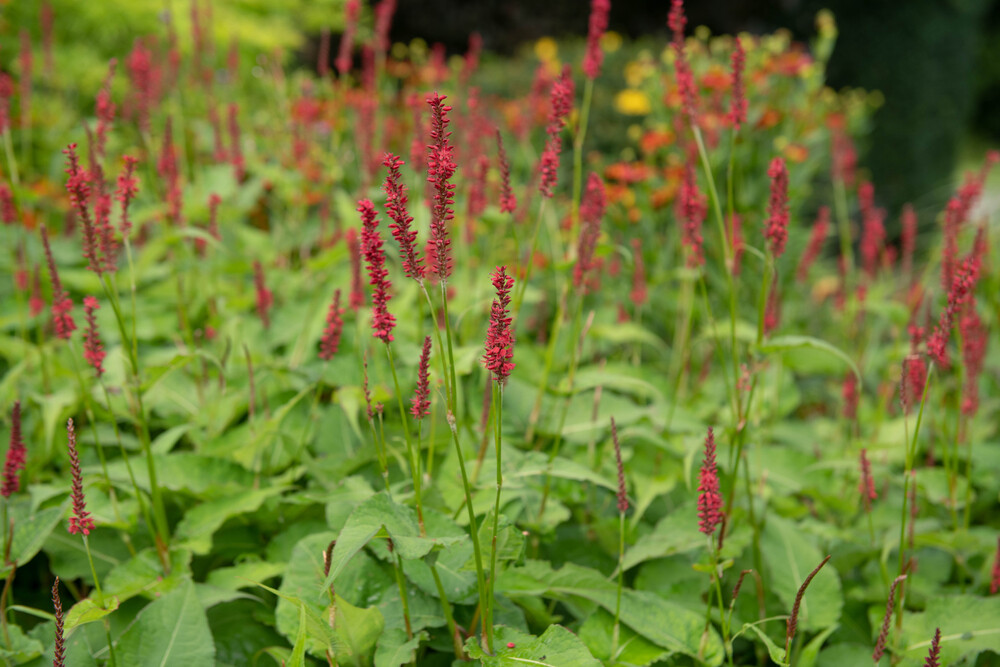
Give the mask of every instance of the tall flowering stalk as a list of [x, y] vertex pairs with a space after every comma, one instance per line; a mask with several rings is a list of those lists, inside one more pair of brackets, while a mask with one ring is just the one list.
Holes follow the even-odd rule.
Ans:
[[699, 525], [699, 531], [710, 537], [722, 521], [722, 500], [719, 490], [719, 482], [715, 456], [716, 448], [713, 429], [709, 427], [704, 445], [705, 454], [700, 472], [698, 507]]
[[407, 207], [408, 198], [406, 186], [402, 182], [400, 167], [405, 164], [401, 158], [390, 153], [385, 155], [382, 164], [389, 170], [383, 188], [387, 196], [386, 211], [393, 221], [389, 226], [393, 236], [399, 245], [404, 275], [422, 283], [424, 272], [422, 261], [415, 247], [417, 232], [410, 227], [414, 218], [408, 214]]
[[60, 579], [56, 575], [51, 591], [51, 599], [53, 604], [55, 623], [55, 637], [54, 648], [53, 667], [65, 667], [65, 650], [63, 610], [59, 590]]
[[822, 206], [819, 210], [817, 217], [814, 223], [808, 244], [800, 259], [796, 274], [797, 282], [805, 282], [808, 277], [809, 269], [819, 256], [828, 235], [830, 226], [830, 210], [828, 206]]
[[351, 310], [356, 311], [366, 304], [361, 273], [361, 268], [362, 252], [357, 233], [354, 228], [349, 228], [345, 234], [345, 241], [351, 264], [351, 286], [349, 300], [349, 306]]
[[734, 39], [734, 48], [731, 58], [731, 95], [729, 119], [736, 131], [747, 122], [748, 103], [745, 94], [744, 75], [746, 60], [746, 55], [741, 39], [737, 35]]
[[601, 49], [600, 42], [608, 27], [609, 14], [611, 7], [611, 0], [592, 0], [589, 21], [587, 43], [582, 68], [587, 78], [593, 80], [599, 75], [603, 59], [603, 53]]
[[940, 365], [944, 366], [948, 364], [947, 345], [950, 338], [951, 330], [962, 307], [972, 296], [979, 277], [979, 264], [974, 257], [969, 256], [963, 261], [956, 274], [948, 294], [946, 309], [941, 313], [939, 320], [927, 342], [927, 351], [931, 358]]
[[360, 201], [357, 210], [361, 215], [363, 226], [361, 236], [361, 253], [365, 260], [369, 277], [369, 282], [374, 288], [372, 297], [373, 311], [371, 327], [374, 331], [373, 336], [386, 344], [394, 340], [392, 330], [396, 324], [394, 316], [389, 313], [387, 305], [391, 297], [388, 290], [392, 283], [387, 279], [388, 271], [385, 267], [385, 256], [382, 239], [378, 229], [377, 213], [371, 200], [365, 199]]
[[552, 198], [558, 178], [559, 158], [562, 147], [561, 134], [566, 124], [566, 120], [572, 108], [574, 93], [574, 86], [570, 68], [567, 64], [562, 71], [561, 75], [553, 82], [550, 95], [550, 110], [546, 130], [547, 138], [541, 159], [541, 170], [540, 191], [545, 198]]
[[768, 219], [765, 235], [767, 239], [772, 256], [776, 260], [783, 254], [787, 240], [789, 219], [788, 208], [788, 174], [784, 159], [780, 157], [774, 157], [768, 169], [768, 175], [771, 180], [770, 198], [768, 208]]
[[786, 622], [786, 633], [785, 660], [788, 661], [790, 657], [791, 645], [796, 633], [799, 613], [802, 601], [807, 588], [813, 579], [824, 566], [830, 560], [831, 556], [827, 555], [818, 566], [807, 575], [797, 592], [793, 605], [792, 611]]
[[334, 295], [333, 300], [328, 311], [326, 318], [326, 325], [320, 343], [319, 359], [328, 361], [332, 359], [338, 350], [343, 327], [343, 320], [342, 318], [343, 310], [340, 305], [341, 297], [341, 289], [336, 289]]
[[502, 467], [502, 409], [503, 389], [515, 365], [512, 361], [513, 356], [514, 336], [511, 326], [512, 319], [508, 310], [515, 279], [506, 273], [506, 266], [498, 266], [490, 277], [497, 294], [491, 305], [490, 318], [484, 348], [483, 365], [491, 374], [493, 381], [493, 418], [497, 487], [493, 515], [493, 523], [489, 577], [489, 596], [486, 601], [485, 621], [489, 648], [492, 653], [492, 645], [494, 613], [496, 607], [495, 584], [497, 577], [497, 534], [499, 527], [500, 500], [503, 482]]
[[457, 168], [453, 156], [454, 149], [450, 141], [451, 132], [447, 130], [449, 120], [447, 115], [453, 108], [444, 104], [445, 96], [434, 94], [427, 99], [431, 109], [431, 143], [428, 149], [428, 181], [432, 190], [432, 197], [430, 231], [430, 240], [434, 247], [433, 261], [429, 261], [429, 271], [438, 281], [443, 282], [450, 277], [453, 266], [451, 251], [450, 228], [451, 222], [454, 218], [454, 184], [450, 182]]
[[581, 215], [582, 225], [577, 248], [577, 258], [573, 274], [573, 284], [575, 288], [581, 289], [585, 292], [590, 288], [590, 278], [593, 271], [597, 266], [594, 256], [597, 242], [601, 231], [600, 226], [606, 205], [606, 199], [604, 183], [597, 174], [592, 172], [588, 178], [586, 191], [581, 206]]
[[347, 0], [344, 7], [345, 16], [344, 19], [344, 31], [341, 38], [337, 57], [335, 61], [335, 65], [340, 75], [343, 77], [347, 75], [351, 69], [352, 59], [353, 42], [357, 27], [358, 16], [360, 9], [360, 4], [359, 0]]
[[668, 25], [672, 34], [671, 48], [674, 54], [674, 65], [676, 80], [682, 101], [682, 107], [688, 123], [691, 127], [695, 127], [697, 123], [697, 94], [693, 73], [685, 51], [684, 32], [687, 21], [684, 11], [683, 0], [673, 0], [668, 17]]
[[706, 205], [705, 198], [698, 189], [693, 161], [689, 160], [685, 166], [677, 207], [677, 212], [682, 225], [682, 242], [688, 250], [686, 262], [689, 268], [698, 267], [704, 265], [704, 256], [702, 248], [703, 240], [701, 229], [706, 213]]
[[941, 635], [940, 628], [936, 628], [934, 636], [932, 640], [928, 655], [924, 663], [923, 667], [940, 667], [939, 657], [940, 653], [940, 647]]
[[611, 655], [614, 659], [617, 654], [620, 630], [620, 618], [621, 600], [624, 583], [625, 515], [629, 508], [621, 449], [616, 423], [613, 416], [610, 421], [612, 438], [614, 448], [617, 476], [617, 507], [619, 514], [619, 535], [618, 576], [616, 602], [614, 621], [612, 636]]
[[42, 224], [40, 228], [41, 235], [52, 286], [52, 302], [51, 309], [56, 337], [68, 341], [76, 327], [71, 314], [73, 303], [68, 294], [64, 289], [58, 275], [58, 271], [52, 253], [46, 225]]
[[124, 166], [118, 177], [115, 198], [120, 203], [120, 219], [119, 226], [123, 239], [128, 240], [132, 225], [129, 215], [129, 208], [138, 191], [137, 180], [134, 176], [135, 167], [138, 161], [135, 157], [127, 155], [123, 157]]
[[95, 312], [100, 308], [97, 298], [87, 295], [83, 302], [87, 327], [84, 342], [84, 357], [86, 361], [95, 371], [99, 379], [104, 374], [103, 361], [106, 355], [97, 327]]
[[[27, 452], [22, 439], [21, 416], [21, 406], [20, 401], [15, 401], [12, 411], [11, 430], [9, 445], [5, 458], [2, 487], [0, 493], [4, 498], [8, 498], [13, 494], [18, 492], [20, 488], [19, 472], [25, 467]], [[6, 520], [2, 528], [6, 531], [7, 525]]]
[[513, 213], [517, 207], [517, 199], [511, 187], [510, 176], [510, 165], [506, 151], [504, 146], [501, 131], [497, 129], [496, 134], [498, 153], [498, 159], [501, 176], [501, 185], [500, 206], [501, 212], [508, 213]]
[[419, 421], [430, 413], [429, 363], [429, 358], [431, 350], [431, 336], [426, 336], [423, 344], [418, 366], [418, 379], [415, 393], [411, 401], [411, 413], [413, 417]]
[[88, 268], [99, 275], [103, 272], [103, 264], [99, 255], [98, 233], [89, 206], [91, 195], [90, 175], [81, 166], [76, 152], [77, 144], [72, 142], [63, 152], [67, 157], [67, 166], [66, 171], [68, 178], [65, 186], [69, 196], [71, 205], [83, 229], [83, 254], [88, 264]]
[[902, 573], [892, 582], [887, 601], [885, 613], [879, 634], [874, 648], [872, 657], [875, 664], [878, 664], [885, 651], [893, 613], [895, 606], [895, 601], [897, 593], [897, 589], [908, 576]]

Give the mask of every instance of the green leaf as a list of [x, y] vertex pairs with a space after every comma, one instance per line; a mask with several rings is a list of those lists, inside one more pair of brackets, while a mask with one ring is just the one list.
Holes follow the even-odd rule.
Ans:
[[306, 640], [307, 636], [306, 632], [307, 626], [306, 609], [304, 605], [299, 605], [299, 626], [292, 652], [285, 664], [288, 667], [304, 667], [305, 661]]
[[[26, 564], [37, 554], [60, 521], [64, 514], [67, 503], [57, 507], [52, 507], [34, 512], [30, 510], [30, 505], [26, 500], [15, 503], [11, 503], [9, 516], [15, 526], [10, 551], [11, 559], [20, 567]], [[0, 576], [5, 577], [11, 570], [9, 565], [0, 569]]]
[[623, 563], [625, 571], [648, 560], [684, 553], [704, 547], [706, 543], [704, 535], [698, 531], [697, 510], [694, 503], [688, 503], [676, 509], [658, 522], [653, 531], [642, 536], [626, 551]]
[[[988, 651], [996, 653], [1000, 643], [1000, 597], [994, 596], [985, 598], [969, 595], [959, 596], [937, 596], [928, 599], [925, 611], [921, 613], [908, 612], [903, 619], [903, 643], [905, 655], [912, 660], [921, 660], [926, 656], [936, 628], [940, 628], [942, 634], [940, 660], [942, 665], [973, 664], [981, 653]], [[985, 664], [995, 664], [991, 661]]]
[[264, 581], [279, 576], [285, 571], [286, 567], [285, 563], [274, 563], [266, 561], [247, 560], [228, 567], [213, 569], [208, 575], [206, 583], [225, 589], [236, 590], [254, 585], [253, 581]]
[[614, 622], [613, 614], [599, 607], [595, 613], [589, 615], [579, 630], [579, 636], [595, 657], [607, 661], [610, 666], [619, 665], [633, 667], [643, 667], [670, 657], [670, 651], [647, 640], [625, 625], [620, 625], [618, 649], [617, 654], [612, 658], [610, 654]]
[[600, 667], [600, 661], [596, 660], [579, 637], [560, 625], [552, 625], [538, 638], [504, 626], [495, 627], [494, 646], [496, 655], [488, 655], [479, 644], [478, 638], [472, 637], [467, 640], [465, 647], [470, 657], [480, 660], [483, 667], [512, 667], [520, 665], [542, 665], [550, 667]]
[[434, 548], [461, 541], [463, 537], [420, 537], [415, 511], [410, 508], [400, 505], [391, 500], [385, 492], [380, 492], [357, 506], [336, 538], [336, 545], [331, 556], [329, 572], [318, 592], [328, 589], [350, 559], [384, 528], [393, 541], [395, 551], [404, 559], [422, 558]]
[[181, 586], [148, 605], [140, 611], [136, 620], [120, 638], [116, 651], [118, 663], [136, 667], [174, 665], [183, 665], [187, 667], [213, 667], [215, 663], [215, 648], [204, 609], [199, 605], [194, 585], [190, 580], [186, 580]]
[[764, 353], [769, 353], [806, 348], [824, 351], [836, 357], [845, 363], [855, 375], [860, 388], [862, 381], [861, 372], [856, 364], [845, 352], [828, 342], [814, 337], [801, 335], [789, 335], [770, 338], [761, 345], [759, 350]]
[[9, 636], [9, 643], [4, 647], [0, 647], [0, 658], [12, 660], [14, 664], [24, 664], [42, 655], [44, 647], [40, 641], [25, 634], [21, 628], [14, 624], [9, 624], [6, 629]]
[[[307, 636], [307, 650], [311, 655], [321, 656], [335, 647], [336, 641], [333, 629], [329, 626], [329, 588], [322, 588], [323, 572], [323, 553], [335, 535], [329, 532], [310, 535], [302, 539], [295, 545], [285, 571], [278, 594], [281, 598], [276, 605], [275, 614], [278, 631], [292, 642], [296, 639], [301, 608], [305, 608], [309, 625]], [[272, 589], [258, 583], [257, 585], [268, 590]]]
[[[299, 598], [285, 594], [278, 590], [260, 583], [255, 584], [280, 598], [279, 605], [283, 602], [289, 603], [296, 608], [305, 610], [307, 638], [307, 649], [312, 650], [310, 646], [318, 645], [317, 652], [321, 654], [329, 651], [339, 656], [337, 636], [326, 620], [319, 615], [316, 611]], [[301, 616], [301, 611], [295, 611], [296, 619]], [[279, 619], [279, 631], [283, 630]], [[291, 634], [283, 632], [287, 637]], [[295, 635], [298, 631], [297, 625]]]
[[347, 649], [347, 656], [342, 652], [337, 655], [339, 663], [345, 666], [366, 667], [371, 664], [374, 650], [386, 622], [380, 610], [374, 607], [366, 608], [355, 607], [338, 595], [336, 599], [336, 636]]
[[[777, 515], [772, 515], [768, 519], [761, 538], [761, 549], [768, 572], [767, 581], [769, 589], [775, 592], [790, 613], [799, 588], [807, 576], [823, 560], [823, 555], [797, 525]], [[801, 630], [819, 631], [839, 622], [844, 601], [841, 592], [841, 582], [834, 567], [824, 567], [811, 582], [805, 593], [800, 606], [798, 626]]]
[[838, 625], [833, 625], [818, 634], [808, 642], [800, 653], [796, 662], [796, 667], [814, 667], [820, 650], [825, 642], [840, 626]]
[[734, 638], [751, 630], [765, 645], [772, 661], [780, 667], [786, 667], [790, 664], [785, 660], [785, 651], [784, 647], [779, 647], [767, 634], [757, 627], [757, 624], [747, 623]]
[[642, 343], [662, 351], [667, 349], [666, 343], [653, 332], [633, 322], [625, 322], [612, 325], [598, 324], [591, 327], [589, 336], [599, 341], [604, 341], [618, 345], [629, 343]]
[[175, 538], [197, 555], [205, 555], [211, 551], [213, 534], [225, 521], [234, 516], [256, 511], [264, 501], [285, 491], [287, 487], [280, 486], [262, 489], [251, 489], [205, 502], [187, 511], [177, 528]]
[[109, 596], [104, 601], [104, 606], [100, 606], [91, 598], [85, 598], [74, 605], [67, 613], [64, 622], [64, 628], [67, 633], [74, 628], [103, 618], [119, 608], [119, 599], [115, 596]]
[[[622, 596], [621, 621], [650, 641], [664, 648], [700, 659], [710, 665], [720, 665], [723, 658], [723, 646], [720, 638], [713, 630], [703, 645], [704, 616], [651, 593], [624, 589]], [[497, 590], [512, 598], [543, 596], [560, 600], [576, 596], [593, 602], [613, 613], [617, 600], [617, 585], [599, 572], [570, 563], [555, 572], [547, 562], [529, 560], [524, 566], [511, 568], [500, 573], [497, 582]]]
[[170, 550], [171, 574], [163, 575], [163, 568], [155, 549], [151, 547], [140, 552], [134, 557], [112, 569], [102, 580], [105, 594], [115, 595], [122, 603], [138, 595], [144, 595], [148, 597], [158, 596], [173, 590], [183, 583], [190, 571], [191, 552], [183, 549], [174, 549]]
[[419, 647], [420, 643], [427, 640], [429, 636], [426, 631], [417, 632], [412, 639], [408, 639], [405, 630], [401, 628], [393, 628], [385, 631], [380, 637], [374, 659], [375, 667], [399, 667], [412, 661], [415, 650]]
[[587, 481], [610, 490], [617, 490], [617, 482], [601, 476], [588, 467], [566, 458], [556, 457], [552, 462], [550, 467], [547, 455], [541, 452], [528, 452], [512, 472], [505, 473], [505, 479], [511, 479], [548, 474], [553, 477], [578, 481]]

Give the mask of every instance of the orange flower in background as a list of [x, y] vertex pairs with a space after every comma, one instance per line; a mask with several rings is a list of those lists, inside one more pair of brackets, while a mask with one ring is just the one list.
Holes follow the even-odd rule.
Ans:
[[644, 153], [649, 154], [656, 152], [659, 148], [665, 148], [673, 145], [676, 140], [676, 135], [668, 129], [662, 130], [650, 130], [643, 134], [639, 142], [640, 148]]

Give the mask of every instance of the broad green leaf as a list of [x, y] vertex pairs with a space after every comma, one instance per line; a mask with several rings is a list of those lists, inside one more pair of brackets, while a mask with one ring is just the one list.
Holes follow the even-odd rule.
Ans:
[[[259, 587], [272, 593], [280, 598], [279, 603], [284, 602], [288, 603], [294, 611], [294, 616], [297, 620], [300, 616], [299, 608], [305, 610], [307, 638], [307, 650], [311, 646], [317, 646], [317, 652], [324, 655], [327, 650], [339, 656], [343, 654], [345, 649], [341, 648], [335, 631], [323, 617], [302, 600], [296, 597], [287, 595], [278, 590], [257, 582]], [[291, 633], [284, 633], [287, 637]], [[281, 630], [279, 621], [279, 631]], [[296, 625], [296, 635], [298, 630]]]
[[646, 561], [686, 552], [705, 547], [706, 541], [705, 537], [698, 529], [697, 510], [694, 503], [688, 503], [679, 507], [659, 521], [653, 531], [640, 537], [635, 544], [626, 550], [623, 567], [627, 570]]
[[594, 656], [613, 666], [645, 667], [654, 662], [664, 660], [671, 655], [670, 651], [647, 640], [626, 625], [620, 624], [618, 648], [615, 656], [610, 656], [614, 622], [613, 614], [599, 607], [595, 613], [589, 615], [580, 628], [579, 635]]
[[[822, 561], [823, 556], [813, 543], [793, 522], [776, 515], [770, 515], [761, 538], [761, 550], [767, 568], [766, 585], [776, 594], [790, 613], [799, 588], [807, 576]], [[839, 576], [834, 568], [828, 565], [821, 570], [811, 582], [805, 593], [800, 606], [798, 624], [800, 630], [819, 631], [839, 622], [844, 603]]]
[[374, 660], [375, 667], [399, 667], [412, 661], [415, 651], [421, 643], [428, 640], [429, 636], [426, 631], [421, 631], [415, 634], [412, 639], [408, 639], [405, 630], [401, 628], [392, 628], [383, 632], [378, 642]]
[[[942, 635], [940, 661], [942, 665], [953, 665], [963, 663], [973, 664], [981, 653], [989, 651], [1000, 654], [1000, 596], [980, 597], [970, 595], [958, 596], [939, 596], [928, 599], [926, 608], [922, 613], [907, 612], [903, 621], [903, 643], [905, 656], [914, 664], [926, 657], [935, 629], [939, 627]], [[991, 660], [985, 664], [995, 664]]]
[[391, 500], [386, 493], [380, 492], [357, 506], [336, 538], [336, 545], [332, 553], [329, 573], [316, 593], [327, 589], [351, 558], [384, 528], [393, 541], [395, 551], [404, 559], [422, 558], [434, 548], [461, 541], [461, 537], [420, 537], [415, 512], [410, 508], [398, 504]]
[[[229, 460], [187, 452], [176, 452], [163, 456], [154, 456], [158, 483], [165, 489], [188, 492], [202, 498], [210, 498], [221, 497], [253, 486], [254, 476], [252, 472], [240, 465]], [[109, 474], [113, 481], [129, 485], [131, 484], [124, 464], [120, 459], [108, 464]], [[149, 491], [149, 480], [146, 466], [132, 464], [137, 483], [141, 489]]]
[[759, 350], [764, 353], [783, 352], [783, 351], [807, 348], [823, 351], [832, 355], [843, 361], [856, 376], [859, 386], [863, 383], [860, 370], [857, 365], [844, 351], [828, 342], [814, 337], [801, 335], [788, 335], [770, 338], [761, 345]]
[[299, 606], [299, 624], [295, 642], [291, 654], [285, 663], [286, 667], [304, 667], [305, 661], [307, 619], [305, 605]]
[[553, 477], [578, 481], [586, 481], [611, 490], [617, 490], [617, 482], [603, 477], [586, 466], [563, 457], [558, 457], [549, 464], [548, 456], [541, 452], [528, 452], [512, 471], [505, 473], [505, 479], [515, 479], [523, 477], [538, 476], [548, 474]]
[[[310, 535], [300, 540], [294, 548], [284, 573], [279, 591], [280, 596], [274, 613], [278, 631], [291, 642], [295, 641], [301, 607], [306, 610], [311, 626], [308, 632], [307, 651], [312, 655], [321, 656], [335, 644], [333, 630], [329, 624], [330, 589], [322, 586], [324, 571], [323, 555], [328, 545], [335, 538], [335, 533], [326, 532]], [[263, 588], [270, 589], [258, 583]]]
[[4, 647], [0, 647], [0, 658], [4, 659], [7, 664], [24, 664], [42, 655], [44, 648], [41, 642], [37, 639], [29, 636], [17, 625], [11, 623], [5, 628], [10, 641]]
[[[28, 563], [41, 549], [45, 542], [59, 523], [64, 514], [67, 503], [57, 507], [52, 507], [32, 512], [27, 500], [9, 504], [9, 519], [13, 522], [14, 532], [10, 550], [11, 560], [20, 567]], [[11, 570], [10, 565], [0, 568], [0, 576], [5, 577]]]
[[[710, 665], [720, 665], [723, 658], [723, 645], [717, 634], [712, 631], [703, 647], [704, 616], [650, 593], [625, 589], [622, 596], [621, 621], [650, 641], [664, 648], [701, 659]], [[513, 599], [542, 596], [557, 599], [575, 596], [589, 600], [613, 613], [617, 600], [617, 585], [597, 571], [569, 563], [555, 572], [548, 563], [540, 561], [527, 561], [524, 566], [511, 568], [499, 574], [496, 590]]]
[[266, 561], [255, 561], [251, 560], [241, 562], [231, 566], [212, 570], [207, 577], [207, 583], [224, 589], [237, 590], [252, 586], [254, 581], [264, 581], [279, 576], [285, 571], [286, 567], [285, 563], [274, 563]]
[[250, 489], [231, 495], [206, 501], [187, 511], [176, 529], [175, 539], [188, 548], [197, 555], [205, 555], [211, 551], [213, 534], [225, 521], [234, 516], [256, 511], [264, 501], [285, 491], [287, 487], [280, 486], [260, 489]]
[[98, 605], [92, 598], [86, 598], [75, 604], [67, 613], [64, 622], [64, 629], [67, 633], [74, 628], [103, 618], [119, 608], [119, 599], [115, 596], [105, 597], [103, 606]]
[[141, 610], [136, 620], [120, 638], [116, 650], [118, 663], [136, 667], [176, 665], [187, 667], [212, 667], [215, 663], [215, 648], [205, 612], [199, 604], [193, 583], [189, 579], [177, 588], [151, 603]]
[[789, 663], [787, 661], [784, 647], [780, 647], [764, 632], [755, 624], [748, 623], [744, 625], [739, 634], [743, 634], [749, 631], [756, 635], [764, 644], [772, 661], [780, 667], [787, 667]]
[[593, 657], [579, 637], [560, 625], [552, 625], [538, 638], [504, 626], [495, 627], [494, 647], [496, 655], [488, 655], [479, 644], [478, 638], [472, 637], [467, 641], [465, 647], [470, 657], [480, 660], [483, 667], [512, 667], [518, 665], [542, 665], [550, 667], [600, 667], [601, 663]]
[[833, 625], [818, 634], [807, 643], [800, 653], [796, 662], [796, 667], [814, 667], [821, 648], [826, 641], [840, 626], [838, 625]]
[[598, 341], [604, 341], [618, 345], [629, 343], [642, 343], [662, 351], [667, 349], [666, 343], [653, 332], [633, 322], [625, 322], [612, 325], [598, 324], [591, 327], [589, 336]]
[[385, 625], [385, 621], [381, 612], [376, 607], [364, 608], [355, 607], [339, 596], [336, 596], [336, 636], [347, 650], [337, 654], [339, 663], [345, 667], [365, 667], [371, 664], [376, 645]]
[[121, 603], [139, 595], [150, 597], [161, 595], [177, 588], [190, 574], [191, 552], [184, 549], [172, 549], [170, 553], [171, 573], [165, 576], [162, 565], [155, 549], [151, 547], [141, 551], [134, 557], [112, 569], [101, 581], [105, 594], [116, 595]]

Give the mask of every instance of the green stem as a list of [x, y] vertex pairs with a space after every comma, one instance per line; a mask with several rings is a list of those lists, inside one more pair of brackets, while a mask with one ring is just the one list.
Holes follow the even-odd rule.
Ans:
[[400, 388], [391, 345], [386, 341], [386, 349], [393, 380], [405, 440], [409, 459], [409, 464], [414, 490], [417, 515], [421, 534], [425, 534], [421, 489], [420, 468], [420, 460], [418, 454], [414, 449], [407, 420], [402, 394]]
[[440, 284], [443, 312], [445, 322], [446, 332], [447, 350], [451, 392], [450, 397], [451, 402], [448, 408], [456, 415], [458, 415], [457, 404], [457, 394], [458, 390], [453, 350], [453, 334], [451, 329], [448, 302], [446, 281], [442, 280]]
[[446, 621], [447, 626], [453, 642], [453, 648], [456, 658], [460, 659], [464, 659], [465, 655], [460, 636], [453, 615], [452, 609], [435, 563], [430, 566], [431, 572]]
[[620, 632], [620, 615], [622, 594], [624, 582], [624, 562], [625, 540], [625, 512], [619, 511], [619, 541], [618, 570], [616, 600], [610, 657], [612, 661], [616, 660], [617, 656]]

